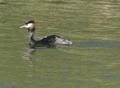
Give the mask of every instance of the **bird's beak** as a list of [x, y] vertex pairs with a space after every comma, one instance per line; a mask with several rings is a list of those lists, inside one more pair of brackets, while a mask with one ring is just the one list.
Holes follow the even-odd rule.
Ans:
[[26, 24], [19, 27], [22, 28], [28, 28], [26, 29], [30, 28], [33, 28], [34, 24], [33, 26], [33, 23], [28, 23], [30, 24]]
[[23, 25], [18, 28], [27, 28], [27, 25]]

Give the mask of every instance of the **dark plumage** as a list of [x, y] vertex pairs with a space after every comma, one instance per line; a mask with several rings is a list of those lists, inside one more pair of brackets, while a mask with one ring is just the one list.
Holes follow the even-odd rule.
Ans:
[[26, 22], [25, 25], [24, 25], [19, 28], [27, 28], [27, 29], [29, 33], [29, 44], [30, 48], [41, 47], [48, 47], [48, 48], [52, 47], [56, 47], [56, 45], [71, 45], [72, 43], [72, 42], [61, 37], [57, 35], [51, 35], [44, 38], [40, 40], [35, 40], [34, 38], [35, 26], [35, 22], [31, 20], [31, 21]]
[[33, 40], [35, 39], [31, 37], [31, 39], [32, 43], [29, 44], [31, 48], [38, 47], [48, 47], [48, 48], [52, 47], [56, 47], [55, 40], [56, 42], [56, 38], [62, 38], [60, 36], [56, 35], [51, 35], [49, 36], [48, 36], [44, 38], [43, 38], [40, 40]]

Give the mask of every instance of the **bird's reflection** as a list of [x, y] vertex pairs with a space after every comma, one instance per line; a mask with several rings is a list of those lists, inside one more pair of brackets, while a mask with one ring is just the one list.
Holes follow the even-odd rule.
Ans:
[[28, 60], [33, 60], [33, 55], [36, 51], [36, 49], [28, 48], [26, 49], [25, 49], [23, 57], [23, 59]]
[[27, 83], [32, 83], [33, 77], [34, 79], [35, 67], [35, 61], [34, 54], [36, 51], [36, 49], [27, 48], [27, 50], [26, 48], [24, 52], [23, 55], [24, 53], [23, 57], [23, 61], [26, 66], [27, 69], [26, 70], [27, 73], [25, 77], [27, 77], [25, 79]]
[[30, 56], [36, 52], [36, 49], [30, 48], [29, 47], [27, 51]]

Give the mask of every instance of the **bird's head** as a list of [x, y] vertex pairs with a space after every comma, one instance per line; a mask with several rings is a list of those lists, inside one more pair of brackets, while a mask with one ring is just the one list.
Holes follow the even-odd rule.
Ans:
[[35, 21], [33, 20], [29, 20], [31, 21], [27, 21], [24, 25], [20, 26], [20, 28], [25, 28], [29, 31], [27, 32], [34, 32], [35, 30]]

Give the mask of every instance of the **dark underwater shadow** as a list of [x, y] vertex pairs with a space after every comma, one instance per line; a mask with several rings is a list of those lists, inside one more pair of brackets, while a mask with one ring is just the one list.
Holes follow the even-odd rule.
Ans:
[[1, 2], [0, 0], [0, 6], [3, 5], [9, 4], [7, 2], [2, 0]]
[[[90, 40], [83, 40], [79, 42], [79, 46], [81, 47], [88, 48], [86, 47], [90, 48], [88, 47], [92, 48], [96, 47], [97, 48], [120, 48], [120, 42], [116, 41], [106, 40], [102, 40], [92, 39]], [[78, 45], [77, 41], [76, 44]]]
[[63, 0], [59, 1], [61, 0], [57, 0], [53, 1], [43, 1], [46, 3], [59, 5], [70, 4], [75, 4], [75, 2], [69, 1], [64, 1], [66, 0], [62, 1]]
[[73, 47], [86, 48], [120, 48], [120, 42], [116, 41], [104, 40], [100, 40], [90, 39], [92, 40], [87, 40], [75, 41], [73, 45], [71, 46]]
[[3, 2], [0, 2], [0, 5], [5, 5], [7, 3]]
[[42, 52], [42, 50], [47, 49], [62, 49], [71, 48], [69, 49], [76, 48], [120, 48], [120, 42], [116, 41], [102, 40], [97, 40], [91, 39], [93, 40], [88, 40], [74, 41], [72, 45], [68, 46], [69, 45], [58, 45], [55, 47], [49, 48], [43, 47], [29, 48], [27, 50], [25, 54], [25, 58], [26, 57], [31, 60], [33, 60], [33, 54], [36, 52]]

